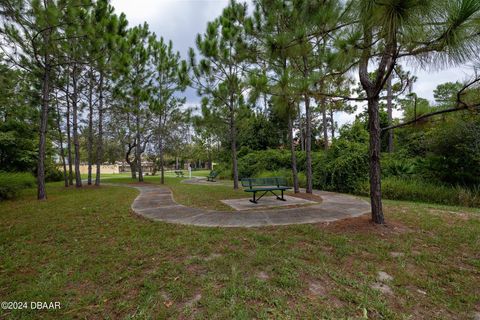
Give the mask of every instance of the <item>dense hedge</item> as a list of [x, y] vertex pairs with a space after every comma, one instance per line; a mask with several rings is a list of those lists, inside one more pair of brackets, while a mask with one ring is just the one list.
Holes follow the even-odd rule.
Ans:
[[18, 195], [21, 190], [35, 186], [35, 181], [34, 177], [30, 173], [0, 172], [0, 200], [11, 199]]

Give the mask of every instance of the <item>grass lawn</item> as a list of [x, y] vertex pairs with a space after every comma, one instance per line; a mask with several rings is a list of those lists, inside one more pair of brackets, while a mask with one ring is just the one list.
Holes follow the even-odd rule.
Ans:
[[[17, 200], [0, 202], [0, 296], [2, 301], [60, 301], [61, 309], [56, 311], [0, 310], [0, 319], [68, 319], [72, 318], [99, 319], [160, 319], [164, 318], [203, 319], [237, 319], [360, 318], [366, 315], [374, 319], [448, 319], [471, 318], [475, 312], [480, 312], [480, 210], [405, 202], [384, 201], [388, 227], [375, 227], [364, 218], [343, 221], [338, 223], [245, 229], [200, 228], [148, 221], [130, 213], [130, 206], [137, 193], [135, 189], [109, 186], [64, 189], [59, 183], [48, 184], [48, 202], [35, 202], [35, 190], [28, 190]], [[171, 178], [167, 180], [179, 202], [209, 207], [212, 200], [245, 195], [227, 188], [180, 184], [179, 179]], [[394, 277], [388, 284], [391, 293], [381, 293], [372, 287], [380, 270]], [[117, 177], [114, 182], [126, 182], [130, 180]]]

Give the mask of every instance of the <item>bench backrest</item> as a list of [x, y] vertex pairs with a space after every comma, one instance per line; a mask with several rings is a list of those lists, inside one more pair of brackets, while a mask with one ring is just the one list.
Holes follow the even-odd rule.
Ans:
[[216, 171], [211, 171], [209, 175], [209, 177], [216, 178], [214, 177], [218, 176], [218, 172]]
[[242, 186], [248, 188], [252, 189], [253, 187], [260, 186], [276, 186], [278, 187], [283, 186], [287, 186], [287, 183], [285, 178], [281, 177], [269, 177], [267, 178], [244, 178], [241, 180]]

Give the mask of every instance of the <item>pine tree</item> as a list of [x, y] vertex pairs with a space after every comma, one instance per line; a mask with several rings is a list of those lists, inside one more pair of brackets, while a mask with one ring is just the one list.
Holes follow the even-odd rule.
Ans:
[[[393, 0], [389, 0], [377, 3], [367, 0], [360, 0], [352, 7], [353, 29], [351, 33], [359, 37], [355, 47], [359, 49], [359, 77], [368, 102], [368, 122], [370, 138], [370, 193], [372, 213], [372, 220], [378, 224], [384, 224], [384, 217], [382, 204], [380, 156], [380, 142], [382, 129], [380, 125], [379, 108], [380, 94], [388, 80], [399, 59], [409, 57], [425, 58], [429, 56], [434, 56], [443, 63], [452, 63], [463, 62], [477, 54], [478, 32], [478, 27], [477, 23], [480, 12], [480, 4], [477, 0], [441, 1], [410, 1], [400, 2]], [[369, 68], [373, 64], [375, 78], [369, 78]]]
[[180, 114], [180, 108], [185, 102], [185, 98], [176, 97], [176, 93], [184, 91], [189, 83], [187, 65], [186, 61], [180, 59], [180, 54], [173, 51], [173, 45], [170, 40], [167, 45], [161, 37], [160, 40], [152, 39], [152, 63], [155, 71], [153, 77], [156, 83], [155, 87], [152, 91], [150, 103], [150, 109], [157, 118], [157, 126], [156, 130], [161, 174], [161, 184], [164, 184], [164, 145], [168, 134], [172, 129], [168, 124], [175, 123], [174, 118]]
[[246, 15], [246, 5], [232, 0], [228, 7], [224, 9], [221, 16], [208, 24], [206, 32], [202, 35], [197, 35], [196, 43], [197, 49], [202, 57], [198, 64], [195, 58], [195, 53], [193, 49], [189, 51], [193, 85], [197, 88], [199, 94], [204, 96], [203, 106], [211, 107], [220, 118], [228, 124], [229, 131], [228, 133], [231, 150], [234, 189], [238, 189], [237, 139], [237, 114], [239, 109], [244, 103], [243, 93], [247, 90], [246, 79], [246, 71], [248, 67], [245, 50], [245, 31], [243, 25]]

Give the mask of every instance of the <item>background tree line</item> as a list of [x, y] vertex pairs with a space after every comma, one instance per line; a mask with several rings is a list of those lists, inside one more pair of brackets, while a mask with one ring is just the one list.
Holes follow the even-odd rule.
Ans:
[[[367, 173], [373, 221], [383, 224], [381, 152], [386, 151], [398, 155], [428, 133], [433, 120], [442, 128], [468, 129], [467, 121], [474, 121], [478, 107], [478, 74], [464, 84], [447, 84], [437, 89], [435, 107], [416, 96], [412, 88], [416, 77], [400, 68], [403, 61], [435, 69], [472, 62], [478, 57], [480, 4], [475, 0], [435, 1], [374, 1], [255, 0], [251, 13], [245, 4], [232, 0], [219, 17], [208, 24], [206, 30], [195, 38], [196, 48], [189, 51], [188, 62], [181, 59], [171, 43], [158, 38], [145, 24], [129, 28], [124, 15], [116, 15], [107, 0], [20, 1], [6, 0], [1, 3], [2, 77], [6, 78], [1, 111], [6, 134], [1, 137], [7, 147], [19, 136], [25, 145], [20, 158], [16, 148], [2, 150], [0, 160], [9, 165], [8, 170], [36, 170], [39, 199], [46, 199], [45, 183], [54, 154], [60, 157], [65, 185], [83, 186], [79, 168], [82, 157], [88, 164], [87, 184], [92, 184], [95, 166], [95, 184], [100, 184], [100, 165], [108, 158], [120, 158], [129, 164], [133, 178], [143, 181], [142, 157], [152, 159], [163, 174], [166, 154], [219, 161], [228, 165], [236, 189], [239, 178], [259, 172], [243, 172], [240, 158], [249, 157], [250, 151], [271, 148], [286, 150], [292, 185], [297, 193], [301, 184], [309, 194], [314, 187], [350, 192], [360, 184], [352, 175]], [[352, 125], [339, 129], [334, 117], [337, 111], [356, 112], [365, 104], [366, 110]], [[202, 100], [197, 112], [184, 107], [185, 100], [180, 93], [188, 86], [195, 88]], [[463, 180], [439, 178], [438, 182], [471, 186], [476, 183], [464, 173]], [[392, 119], [395, 106], [403, 108], [404, 114], [401, 123]], [[406, 134], [411, 129], [423, 129], [422, 133]], [[423, 150], [425, 154], [442, 148], [431, 149]], [[472, 150], [469, 144], [460, 150]], [[433, 129], [431, 135], [441, 135]]]

